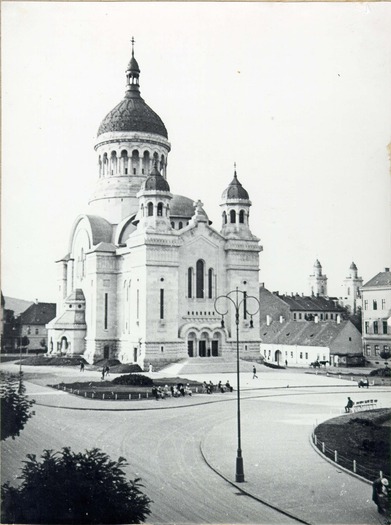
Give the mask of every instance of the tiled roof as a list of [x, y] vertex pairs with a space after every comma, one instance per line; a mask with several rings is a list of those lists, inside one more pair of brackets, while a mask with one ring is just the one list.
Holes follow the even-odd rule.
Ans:
[[365, 284], [364, 284], [363, 288], [368, 287], [375, 287], [390, 286], [391, 284], [391, 272], [389, 271], [384, 271], [386, 272], [381, 272], [371, 279]]
[[341, 332], [347, 325], [348, 321], [343, 321], [337, 324], [335, 321], [314, 323], [316, 322], [302, 322], [291, 321], [283, 323], [272, 322], [269, 326], [265, 323], [260, 326], [260, 334], [261, 342], [265, 344], [297, 345], [310, 346], [329, 346], [332, 342]]
[[331, 312], [345, 312], [344, 308], [337, 304], [330, 298], [319, 296], [303, 296], [297, 295], [293, 296], [279, 295], [277, 296], [286, 303], [289, 307], [291, 311], [308, 311]]
[[55, 317], [56, 313], [56, 303], [34, 303], [20, 315], [20, 324], [25, 325], [45, 325]]

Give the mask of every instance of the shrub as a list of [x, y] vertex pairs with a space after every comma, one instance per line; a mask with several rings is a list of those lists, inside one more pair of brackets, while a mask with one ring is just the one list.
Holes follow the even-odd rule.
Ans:
[[380, 369], [372, 370], [369, 374], [369, 376], [389, 377], [391, 377], [391, 369], [389, 368], [378, 368]]
[[276, 364], [265, 361], [263, 364], [267, 367], [275, 369], [285, 369], [285, 367], [284, 366], [276, 365]]
[[25, 394], [25, 387], [21, 377], [10, 374], [1, 373], [0, 376], [1, 383], [0, 388], [1, 412], [1, 441], [10, 437], [14, 438], [20, 434], [28, 420], [34, 413], [30, 410], [35, 401], [29, 400]]
[[152, 386], [153, 384], [153, 380], [149, 377], [138, 374], [128, 374], [126, 375], [120, 376], [114, 379], [113, 379], [112, 383], [115, 384], [125, 385], [142, 386]]
[[122, 468], [127, 465], [125, 458], [120, 457], [117, 461], [113, 461], [104, 453], [96, 448], [84, 453], [73, 453], [70, 448], [64, 448], [59, 452], [44, 450], [40, 463], [33, 454], [28, 454], [20, 477], [23, 481], [19, 488], [12, 487], [7, 483], [1, 486], [2, 505], [1, 510], [2, 523], [37, 524], [102, 524], [139, 523], [144, 521], [150, 512], [149, 507], [151, 500], [141, 492], [140, 478], [128, 481]]

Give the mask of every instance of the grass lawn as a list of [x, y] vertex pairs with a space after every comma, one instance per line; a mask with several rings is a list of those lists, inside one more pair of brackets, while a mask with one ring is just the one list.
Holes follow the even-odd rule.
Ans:
[[149, 386], [116, 384], [111, 381], [104, 380], [99, 381], [64, 383], [53, 385], [47, 385], [53, 388], [67, 391], [80, 396], [98, 399], [102, 399], [104, 393], [104, 399], [119, 399], [117, 400], [144, 398], [152, 396], [151, 391], [153, 385], [161, 387], [175, 385], [181, 383], [185, 385], [189, 384], [190, 389], [195, 393], [197, 388], [201, 392], [202, 383], [185, 378], [177, 377], [170, 377], [168, 378], [160, 378], [153, 380], [153, 383]]
[[382, 471], [385, 476], [390, 477], [390, 451], [391, 409], [375, 409], [341, 416], [329, 420], [319, 425], [315, 430], [318, 441], [324, 442], [327, 449], [325, 454], [333, 458], [334, 450], [338, 451], [338, 462], [343, 466], [352, 470], [353, 460], [357, 463], [357, 473], [372, 481]]

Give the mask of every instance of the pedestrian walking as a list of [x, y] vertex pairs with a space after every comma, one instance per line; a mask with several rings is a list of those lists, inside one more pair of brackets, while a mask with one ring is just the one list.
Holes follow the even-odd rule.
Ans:
[[85, 366], [83, 361], [81, 361], [80, 364], [80, 371], [83, 372], [84, 372], [84, 368]]
[[347, 403], [345, 407], [345, 412], [349, 413], [354, 405], [354, 403], [349, 396], [348, 399]]
[[153, 368], [151, 363], [149, 363], [149, 373], [152, 373], [153, 372]]
[[102, 370], [101, 380], [104, 380], [105, 374], [105, 367], [103, 367]]
[[107, 377], [110, 373], [110, 368], [111, 367], [107, 366], [105, 368], [105, 374]]
[[390, 508], [389, 503], [390, 496], [389, 487], [389, 483], [387, 478], [383, 477], [384, 478], [379, 478], [374, 481], [372, 485], [372, 499], [378, 508], [378, 512], [387, 516]]
[[259, 378], [258, 377], [256, 374], [256, 368], [257, 367], [253, 366], [253, 379], [255, 378]]

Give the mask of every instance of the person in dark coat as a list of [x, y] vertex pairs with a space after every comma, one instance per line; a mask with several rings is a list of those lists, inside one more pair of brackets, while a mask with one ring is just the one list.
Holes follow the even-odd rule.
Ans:
[[379, 478], [374, 481], [372, 485], [372, 499], [377, 506], [379, 514], [384, 514], [388, 515], [390, 508], [389, 501], [390, 497], [389, 488], [389, 483], [387, 478], [383, 477], [384, 478]]
[[255, 378], [259, 378], [258, 377], [256, 374], [256, 368], [257, 367], [253, 366], [253, 379]]
[[348, 399], [347, 403], [345, 407], [345, 412], [351, 412], [352, 406], [353, 408], [354, 403], [349, 396]]

